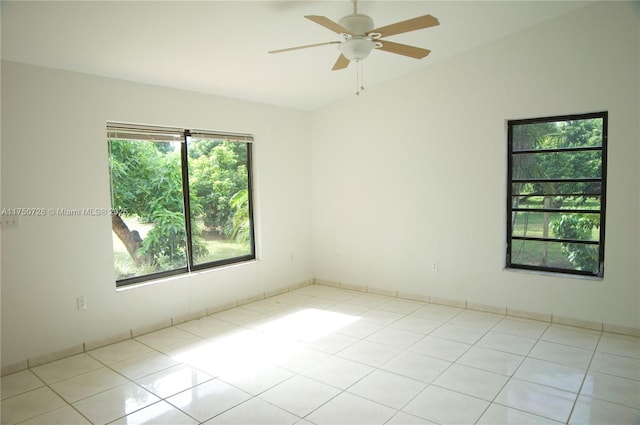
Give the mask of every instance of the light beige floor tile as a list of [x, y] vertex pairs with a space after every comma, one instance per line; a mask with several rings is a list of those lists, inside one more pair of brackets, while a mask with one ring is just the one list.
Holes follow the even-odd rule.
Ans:
[[[436, 304], [428, 304], [326, 286], [313, 285], [288, 293], [127, 340], [13, 374], [2, 378], [2, 423], [67, 424], [95, 422], [172, 424], [223, 423], [406, 423], [519, 423], [640, 423], [640, 339], [568, 326]], [[71, 400], [86, 417], [58, 396]]]
[[537, 339], [521, 337], [519, 336], [500, 332], [490, 331], [478, 341], [477, 346], [519, 355], [527, 355], [536, 343]]
[[227, 373], [222, 373], [219, 377], [219, 379], [240, 389], [255, 396], [261, 393], [294, 375], [292, 372], [277, 366], [266, 364], [259, 364], [257, 365], [249, 365], [245, 368], [232, 370]]
[[170, 355], [175, 359], [197, 368], [213, 376], [219, 376], [223, 373], [227, 375], [252, 368], [256, 368], [268, 363], [269, 357], [273, 355], [273, 350], [280, 350], [281, 347], [272, 345], [268, 337], [260, 332], [245, 329], [240, 331], [235, 331], [225, 335], [216, 336], [207, 343], [189, 347], [180, 354], [174, 352]]
[[321, 309], [303, 309], [287, 315], [274, 317], [255, 329], [265, 334], [270, 338], [274, 337], [297, 342], [309, 342], [330, 334], [355, 322], [359, 321], [359, 318], [354, 316]]
[[243, 308], [249, 309], [257, 312], [263, 314], [270, 314], [283, 309], [287, 307], [287, 304], [282, 303], [281, 301], [270, 298], [249, 303], [243, 306]]
[[105, 424], [121, 417], [127, 415], [159, 401], [158, 398], [143, 388], [129, 381], [128, 383], [112, 388], [79, 401], [73, 404], [74, 407], [90, 420], [93, 424]]
[[311, 412], [337, 395], [340, 391], [338, 389], [303, 376], [298, 375], [272, 388], [260, 395], [260, 398], [274, 405], [284, 409], [300, 417], [304, 417]]
[[356, 322], [349, 324], [335, 331], [338, 332], [337, 333], [360, 339], [365, 338], [370, 335], [378, 331], [384, 327], [381, 325], [361, 320]]
[[169, 403], [201, 422], [206, 421], [235, 406], [251, 398], [251, 395], [219, 380], [216, 379], [199, 385], [175, 395], [167, 399]]
[[497, 403], [520, 410], [562, 422], [567, 421], [577, 395], [573, 393], [549, 387], [512, 378], [494, 400]]
[[232, 309], [223, 311], [212, 315], [210, 317], [234, 324], [241, 325], [249, 321], [257, 319], [263, 316], [262, 314], [256, 311], [252, 310], [242, 307], [237, 307]]
[[196, 386], [214, 378], [203, 372], [183, 364], [179, 364], [139, 379], [136, 382], [147, 390], [164, 399], [183, 391]]
[[75, 409], [69, 405], [66, 405], [62, 407], [48, 412], [44, 414], [20, 423], [20, 425], [91, 425], [91, 422], [83, 416]]
[[155, 349], [159, 349], [187, 340], [198, 339], [192, 334], [177, 327], [172, 326], [172, 327], [165, 328], [136, 337], [135, 340]]
[[473, 424], [483, 413], [489, 404], [489, 402], [481, 399], [432, 385], [428, 387], [407, 405], [402, 411], [441, 424]]
[[381, 404], [344, 392], [322, 406], [307, 417], [309, 421], [319, 424], [365, 424], [369, 425], [382, 424], [386, 423], [397, 411]]
[[546, 341], [568, 345], [591, 350], [595, 349], [601, 336], [601, 332], [592, 330], [582, 329], [562, 325], [552, 324], [539, 339]]
[[329, 307], [325, 310], [333, 312], [350, 315], [356, 317], [360, 317], [361, 314], [370, 309], [370, 308], [362, 305], [354, 304], [347, 302], [343, 302]]
[[35, 417], [64, 406], [65, 402], [50, 389], [46, 387], [42, 387], [2, 400], [0, 422], [4, 425], [10, 425]]
[[33, 368], [32, 371], [48, 384], [57, 382], [103, 367], [101, 363], [85, 353], [82, 353]]
[[152, 351], [152, 349], [135, 340], [126, 340], [121, 342], [120, 342], [93, 350], [88, 352], [88, 354], [105, 364], [109, 365], [135, 357]]
[[363, 313], [360, 316], [362, 320], [383, 326], [387, 326], [395, 322], [404, 316], [403, 314], [374, 308]]
[[427, 383], [431, 382], [446, 369], [452, 364], [447, 361], [411, 352], [404, 352], [383, 365], [381, 368], [387, 371], [391, 372]]
[[274, 364], [285, 369], [296, 373], [300, 373], [314, 366], [323, 360], [329, 357], [329, 355], [321, 351], [310, 348], [308, 348], [301, 344], [295, 344], [285, 345], [283, 344], [286, 349], [282, 350], [275, 355], [271, 356], [270, 361]]
[[360, 341], [361, 339], [337, 333], [331, 333], [331, 334], [323, 336], [315, 340], [306, 342], [305, 345], [311, 348], [330, 354], [334, 354]]
[[640, 424], [640, 410], [627, 407], [601, 400], [580, 396], [577, 401], [568, 424], [574, 425], [581, 424]]
[[367, 337], [365, 340], [403, 350], [406, 349], [425, 336], [422, 334], [413, 332], [392, 327], [387, 327]]
[[633, 380], [596, 372], [588, 372], [580, 394], [586, 396], [619, 404], [636, 409], [640, 409], [640, 381]]
[[465, 311], [465, 310], [460, 308], [441, 305], [433, 304], [428, 304], [411, 313], [411, 315], [425, 318], [430, 319], [435, 321], [444, 322], [448, 321], [453, 318]]
[[508, 407], [493, 403], [489, 407], [478, 421], [477, 425], [512, 425], [516, 424], [521, 425], [558, 425], [563, 423], [529, 413], [514, 409]]
[[493, 327], [505, 317], [505, 316], [486, 312], [472, 311], [467, 310], [461, 313], [449, 321], [449, 323], [473, 327], [487, 331]]
[[278, 407], [272, 405], [263, 401], [258, 398], [253, 398], [221, 414], [206, 422], [205, 425], [222, 424], [228, 424], [245, 425], [250, 424], [273, 425], [282, 425], [300, 423], [300, 418]]
[[410, 351], [453, 362], [462, 356], [472, 345], [446, 339], [435, 337], [428, 335], [409, 348]]
[[116, 363], [111, 366], [114, 370], [128, 378], [134, 380], [170, 367], [176, 365], [178, 362], [174, 359], [164, 354], [156, 352], [152, 352], [146, 354]]
[[360, 363], [334, 356], [330, 357], [304, 372], [303, 375], [324, 383], [328, 384], [341, 389], [345, 389], [372, 372], [374, 368]]
[[434, 331], [429, 335], [441, 338], [452, 340], [469, 344], [475, 344], [481, 337], [485, 335], [486, 330], [477, 328], [450, 323], [446, 323]]
[[315, 297], [324, 294], [336, 289], [325, 285], [309, 285], [298, 289], [294, 290], [296, 291], [291, 291], [291, 294], [299, 295], [303, 295]]
[[210, 317], [202, 317], [202, 318], [185, 322], [178, 325], [176, 327], [182, 330], [203, 338], [207, 338], [219, 334], [232, 328], [235, 326], [227, 322]]
[[387, 423], [387, 425], [435, 425], [435, 422], [431, 422], [423, 418], [408, 414], [403, 411], [400, 411], [390, 419]]
[[578, 393], [582, 384], [586, 373], [586, 369], [577, 368], [556, 363], [530, 358], [526, 358], [513, 376], [516, 378], [576, 393]]
[[528, 338], [538, 339], [546, 330], [550, 325], [551, 323], [527, 319], [519, 318], [506, 317], [493, 327], [491, 331], [501, 332]]
[[427, 304], [416, 302], [407, 301], [401, 300], [392, 300], [379, 305], [375, 308], [378, 309], [388, 311], [405, 315], [409, 314], [426, 305]]
[[461, 356], [457, 363], [482, 369], [501, 374], [511, 376], [515, 371], [524, 359], [524, 357], [518, 355], [486, 348], [474, 346]]
[[593, 351], [571, 346], [543, 341], [539, 340], [529, 354], [530, 357], [558, 363], [580, 368], [587, 368], [593, 355]]
[[638, 359], [640, 359], [640, 338], [636, 337], [628, 337], [619, 335], [607, 334], [605, 333], [601, 338], [596, 351], [601, 352]]
[[390, 325], [390, 327], [401, 329], [409, 331], [426, 335], [430, 333], [437, 328], [443, 324], [441, 322], [412, 315], [407, 315], [400, 319]]
[[448, 389], [490, 401], [494, 399], [504, 386], [508, 379], [506, 376], [483, 370], [465, 366], [463, 365], [456, 364], [452, 365], [433, 381], [433, 384]]
[[145, 424], [150, 425], [198, 425], [197, 421], [164, 401], [161, 401], [141, 409], [135, 412], [111, 422], [110, 425], [141, 425]]
[[376, 370], [349, 388], [348, 392], [359, 396], [385, 405], [397, 409], [401, 408], [425, 388], [427, 384], [423, 382], [405, 377], [389, 372], [382, 370]]
[[127, 379], [113, 371], [104, 367], [51, 385], [51, 388], [68, 402], [72, 403], [114, 387], [127, 383]]
[[2, 399], [10, 397], [36, 389], [44, 386], [44, 383], [30, 370], [25, 370], [19, 372], [4, 376], [0, 378], [1, 388], [0, 392]]
[[342, 302], [346, 302], [361, 295], [361, 293], [354, 291], [337, 289], [333, 289], [333, 290], [325, 292], [321, 294], [315, 295], [319, 298], [330, 301], [334, 303]]
[[596, 352], [590, 365], [590, 370], [635, 380], [640, 380], [640, 359], [609, 354], [601, 352]]
[[399, 354], [402, 350], [388, 346], [367, 341], [360, 341], [337, 354], [339, 357], [365, 364], [371, 366], [376, 367], [380, 366]]
[[350, 299], [349, 303], [365, 306], [369, 309], [376, 307], [389, 301], [389, 298], [380, 295], [368, 294], [362, 294]]

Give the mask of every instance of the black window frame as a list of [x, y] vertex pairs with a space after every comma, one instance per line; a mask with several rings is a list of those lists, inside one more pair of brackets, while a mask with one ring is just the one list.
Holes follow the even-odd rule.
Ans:
[[[120, 138], [126, 140], [127, 132], [149, 134], [148, 142], [167, 141], [177, 134], [181, 134], [180, 147], [180, 157], [185, 234], [186, 238], [186, 266], [164, 271], [120, 279], [116, 279], [116, 289], [130, 285], [198, 271], [208, 269], [255, 260], [256, 256], [253, 180], [253, 147], [254, 137], [250, 134], [229, 133], [225, 132], [128, 124], [114, 123], [108, 122], [107, 127], [107, 142], [115, 137], [109, 136], [115, 134], [122, 134]], [[192, 250], [192, 226], [190, 200], [188, 141], [190, 137], [207, 138], [216, 138], [239, 143], [245, 143], [247, 151], [246, 165], [247, 169], [248, 213], [250, 228], [249, 244], [250, 250], [249, 254], [196, 264]], [[139, 140], [142, 144], [145, 140]]]
[[[507, 172], [506, 223], [506, 269], [516, 269], [604, 278], [605, 231], [606, 219], [608, 124], [608, 111], [598, 112], [511, 120], [507, 120], [508, 158]], [[513, 236], [513, 213], [521, 211], [534, 212], [551, 212], [556, 213], [566, 211], [576, 214], [583, 213], [593, 214], [595, 210], [539, 208], [513, 208], [513, 197], [522, 195], [513, 193], [514, 183], [546, 183], [589, 182], [600, 184], [600, 191], [599, 228], [599, 241], [537, 237]], [[594, 119], [602, 119], [602, 139], [600, 147], [583, 147], [546, 149], [514, 150], [514, 127], [520, 125]], [[513, 171], [514, 155], [533, 154], [543, 154], [565, 152], [585, 152], [588, 151], [601, 151], [601, 172], [599, 178], [578, 178], [514, 179]], [[598, 246], [598, 268], [596, 272], [539, 265], [521, 264], [512, 262], [512, 251], [514, 242], [522, 240], [561, 243], [578, 243]], [[592, 193], [582, 192], [584, 196]]]

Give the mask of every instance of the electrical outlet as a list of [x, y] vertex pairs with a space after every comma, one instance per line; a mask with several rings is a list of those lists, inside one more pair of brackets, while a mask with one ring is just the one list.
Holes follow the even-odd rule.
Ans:
[[437, 262], [433, 262], [431, 268], [432, 272], [437, 272], [438, 270], [438, 264]]
[[83, 310], [87, 309], [87, 297], [85, 296], [81, 296], [77, 297], [77, 306], [78, 310]]

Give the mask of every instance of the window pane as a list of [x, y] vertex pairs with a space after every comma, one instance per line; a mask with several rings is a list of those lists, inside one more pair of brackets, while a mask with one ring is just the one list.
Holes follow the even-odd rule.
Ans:
[[601, 176], [601, 169], [602, 165], [601, 156], [601, 151], [543, 152], [514, 155], [512, 165], [513, 179], [565, 179], [598, 178]]
[[509, 150], [508, 163], [509, 178], [507, 212], [507, 267], [515, 267], [567, 273], [604, 275], [601, 263], [604, 258], [603, 244], [604, 236], [603, 227], [605, 210], [607, 111], [598, 113], [508, 121]]
[[159, 142], [117, 139], [111, 139], [109, 143], [109, 159], [111, 178], [112, 209], [126, 213], [112, 218], [114, 260], [117, 280], [129, 279], [159, 273], [164, 273], [185, 268], [187, 264], [186, 254], [185, 218], [183, 206], [180, 142]]
[[513, 183], [511, 189], [513, 195], [544, 195], [565, 196], [563, 197], [573, 196], [577, 199], [584, 198], [585, 196], [590, 197], [600, 196], [602, 186], [601, 182], [528, 182], [526, 183]]
[[578, 270], [598, 274], [599, 270], [598, 257], [599, 246], [586, 244], [536, 241], [526, 240], [513, 240], [511, 255], [511, 264], [528, 266], [569, 270]]
[[599, 241], [599, 214], [576, 214], [562, 213], [528, 212], [519, 211], [512, 214], [512, 235], [516, 237], [567, 239], [585, 241]]
[[589, 119], [565, 120], [532, 123], [513, 125], [513, 151], [529, 150], [533, 149], [537, 150], [550, 149], [593, 147], [602, 146], [602, 138], [603, 118], [591, 118]]
[[224, 261], [235, 258], [253, 256], [252, 226], [250, 210], [249, 165], [249, 155], [250, 143], [200, 138], [189, 138], [187, 146], [188, 152], [189, 186], [192, 238], [192, 249], [194, 265]]
[[557, 196], [512, 196], [512, 207], [522, 209], [537, 209], [546, 208], [568, 210], [592, 210], [597, 213], [601, 208], [600, 196], [584, 197], [567, 196], [559, 195]]

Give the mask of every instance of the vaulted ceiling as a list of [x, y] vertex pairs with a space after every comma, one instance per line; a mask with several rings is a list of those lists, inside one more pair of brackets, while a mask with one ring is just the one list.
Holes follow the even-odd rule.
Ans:
[[[306, 19], [303, 15], [323, 15], [335, 21], [352, 12], [354, 3], [348, 1], [31, 1], [22, 0], [0, 2], [2, 59], [171, 87], [309, 110], [356, 93], [356, 70], [353, 64], [341, 71], [330, 70], [339, 54], [335, 45], [330, 45], [270, 55], [268, 50], [339, 40], [338, 35]], [[439, 19], [440, 26], [392, 36], [389, 40], [433, 50], [429, 56], [419, 60], [381, 51], [374, 51], [363, 63], [364, 85], [370, 87], [432, 65], [479, 46], [588, 4], [579, 1], [358, 1], [358, 11], [372, 17], [378, 27], [429, 13]]]

